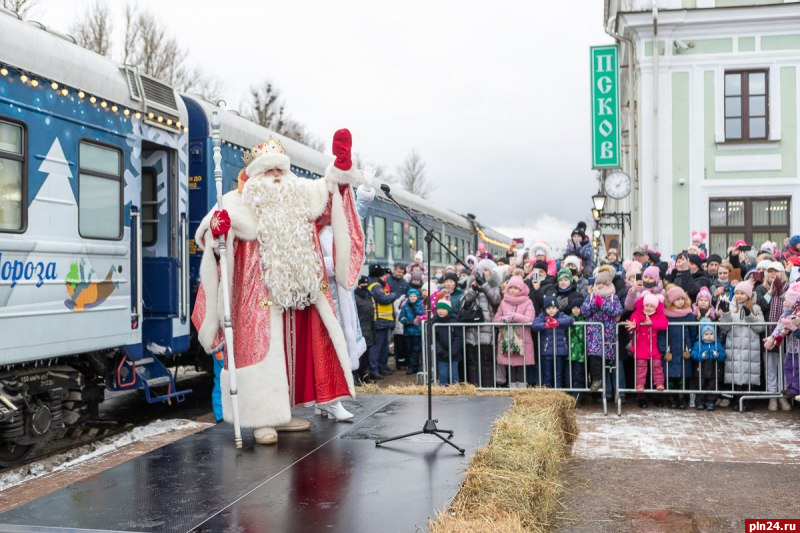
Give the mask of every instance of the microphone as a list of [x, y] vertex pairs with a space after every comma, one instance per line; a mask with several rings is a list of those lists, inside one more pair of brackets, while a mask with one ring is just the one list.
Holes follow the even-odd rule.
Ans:
[[383, 192], [388, 196], [389, 196], [391, 191], [390, 187], [386, 184], [382, 184], [380, 187]]

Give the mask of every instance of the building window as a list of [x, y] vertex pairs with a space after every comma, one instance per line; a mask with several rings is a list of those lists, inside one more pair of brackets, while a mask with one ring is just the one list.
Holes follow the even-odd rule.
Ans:
[[122, 236], [122, 158], [120, 150], [81, 141], [79, 151], [79, 192], [78, 196], [79, 212], [79, 232], [82, 237], [119, 240]]
[[22, 232], [24, 228], [25, 210], [27, 204], [24, 200], [25, 194], [23, 175], [26, 161], [24, 128], [20, 125], [0, 120], [0, 231]]
[[375, 232], [374, 252], [376, 257], [381, 258], [386, 258], [386, 219], [383, 217], [374, 216]]
[[725, 72], [725, 135], [726, 141], [737, 141], [764, 140], [768, 138], [768, 70], [758, 70]]
[[402, 221], [393, 221], [392, 248], [393, 259], [396, 261], [403, 259], [404, 255], [404, 234]]
[[789, 236], [789, 225], [790, 215], [789, 210], [790, 198], [786, 197], [776, 198], [719, 199], [712, 199], [709, 204], [710, 208], [710, 236], [709, 241], [710, 253], [717, 253], [724, 257], [727, 253], [727, 249], [738, 240], [743, 240], [757, 248], [767, 241], [776, 242], [780, 249], [783, 245], [783, 240]]

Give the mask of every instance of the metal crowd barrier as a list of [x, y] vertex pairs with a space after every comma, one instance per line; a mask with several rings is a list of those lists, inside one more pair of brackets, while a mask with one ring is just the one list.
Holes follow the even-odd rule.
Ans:
[[[717, 397], [727, 398], [739, 402], [739, 412], [743, 410], [745, 400], [780, 398], [785, 387], [784, 365], [786, 338], [776, 351], [767, 352], [762, 341], [774, 331], [777, 322], [718, 322], [680, 322], [670, 324], [666, 331], [654, 332], [651, 327], [650, 335], [656, 334], [660, 358], [648, 360], [644, 389], [637, 389], [635, 377], [626, 381], [635, 385], [631, 388], [621, 382], [618, 373], [615, 399], [618, 417], [622, 412], [622, 402], [625, 394], [654, 395], [667, 398], [678, 403], [687, 402], [689, 409], [694, 409], [699, 401], [704, 402], [706, 408], [710, 402], [716, 403]], [[703, 365], [690, 357], [686, 360], [682, 351], [678, 354], [670, 352], [672, 358], [681, 358], [680, 375], [669, 375], [670, 365], [665, 359], [665, 351], [676, 334], [681, 336], [680, 345], [690, 352], [701, 336], [700, 326], [710, 326], [714, 328], [715, 338], [725, 348], [726, 358], [724, 362], [714, 361], [702, 361]], [[749, 371], [755, 361], [750, 349], [746, 361], [740, 361], [739, 370], [734, 372], [732, 349], [728, 349], [727, 336], [733, 334], [733, 328], [741, 327], [755, 328], [759, 344], [758, 356], [759, 376], [754, 384]], [[632, 346], [622, 347], [618, 341], [616, 352], [616, 366], [623, 369], [625, 365], [624, 358], [632, 357], [634, 374], [637, 360]], [[776, 391], [761, 390], [761, 376], [765, 381], [764, 389], [769, 388], [767, 365], [772, 365], [776, 374]], [[662, 365], [664, 377], [663, 391], [657, 388], [653, 372], [655, 364]], [[624, 322], [619, 322], [617, 340], [622, 329], [627, 327]], [[730, 369], [731, 381], [726, 383], [726, 365]], [[706, 364], [709, 376], [703, 379], [702, 372]], [[735, 381], [743, 381], [747, 384], [736, 385]], [[646, 341], [652, 342], [652, 336]]]
[[[573, 326], [565, 327], [567, 336], [566, 340], [568, 351], [577, 327], [583, 334], [583, 344], [584, 362], [572, 361], [569, 353], [565, 356], [556, 355], [554, 350], [547, 360], [551, 365], [553, 382], [547, 383], [543, 374], [544, 360], [540, 352], [540, 338], [544, 335], [556, 335], [556, 328], [540, 331], [532, 331], [534, 364], [513, 365], [510, 360], [504, 364], [498, 363], [498, 346], [500, 333], [510, 327], [531, 329], [531, 323], [505, 323], [499, 322], [459, 323], [435, 323], [432, 328], [434, 340], [438, 329], [447, 328], [447, 360], [442, 362], [440, 357], [434, 357], [432, 368], [434, 383], [445, 384], [460, 382], [471, 383], [484, 390], [540, 386], [569, 393], [577, 396], [594, 392], [601, 393], [604, 414], [608, 414], [608, 400], [616, 396], [613, 390], [617, 367], [608, 364], [605, 356], [596, 357], [587, 354], [587, 328], [599, 328], [601, 343], [605, 350], [607, 341], [603, 324], [598, 322], [579, 322]], [[431, 352], [435, 353], [434, 342], [427, 339], [427, 327], [422, 327], [422, 350], [421, 369], [417, 377], [417, 384], [427, 384], [428, 358]], [[590, 357], [602, 360], [599, 366], [603, 379], [594, 379], [600, 382], [600, 387], [591, 391]], [[453, 329], [459, 330], [461, 338], [456, 351], [459, 355], [454, 358]], [[478, 335], [476, 344], [467, 344], [467, 334], [471, 331]], [[480, 343], [481, 335], [490, 339], [490, 343]], [[440, 372], [444, 374], [443, 379], [439, 380]], [[443, 363], [440, 371], [439, 362]], [[559, 375], [562, 379], [557, 383]]]

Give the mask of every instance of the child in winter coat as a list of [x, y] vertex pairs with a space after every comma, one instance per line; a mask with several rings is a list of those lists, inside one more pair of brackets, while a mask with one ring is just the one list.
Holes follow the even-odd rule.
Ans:
[[542, 370], [541, 385], [548, 387], [565, 388], [564, 369], [566, 358], [569, 353], [569, 347], [567, 337], [567, 328], [575, 323], [573, 318], [560, 311], [557, 300], [551, 297], [544, 301], [545, 312], [536, 317], [531, 327], [532, 331], [537, 332], [539, 336], [540, 360]]
[[[684, 390], [689, 387], [692, 376], [692, 363], [689, 356], [692, 345], [689, 332], [693, 327], [681, 324], [694, 321], [690, 299], [681, 287], [673, 285], [666, 290], [665, 311], [668, 323], [666, 350], [664, 354], [664, 369], [669, 390]], [[688, 408], [689, 399], [687, 394], [671, 394], [669, 400], [669, 405], [671, 409], [679, 408], [684, 409]]]
[[568, 333], [570, 350], [569, 357], [569, 370], [568, 375], [572, 377], [568, 388], [585, 389], [587, 372], [586, 363], [585, 326], [581, 323], [586, 321], [581, 312], [581, 306], [584, 299], [577, 295], [571, 298], [569, 304], [570, 314], [574, 321], [573, 326], [569, 328]]
[[435, 343], [438, 380], [439, 385], [445, 386], [459, 382], [459, 364], [462, 358], [463, 328], [458, 326], [448, 326], [442, 325], [436, 328], [436, 324], [450, 324], [459, 322], [452, 312], [452, 304], [446, 296], [438, 300], [436, 304], [436, 315], [431, 321]]
[[[691, 357], [697, 364], [697, 390], [717, 390], [721, 382], [720, 375], [723, 368], [719, 365], [726, 360], [726, 352], [724, 346], [716, 338], [716, 327], [712, 324], [711, 320], [706, 318], [700, 321], [706, 323], [700, 326], [700, 339], [692, 346]], [[696, 393], [695, 398], [695, 407], [699, 410], [705, 409], [711, 411], [715, 410], [717, 398], [715, 394]]]
[[658, 391], [664, 391], [664, 379], [663, 368], [661, 364], [661, 355], [658, 348], [658, 332], [666, 330], [668, 325], [667, 318], [664, 313], [662, 297], [649, 293], [636, 302], [634, 311], [626, 325], [629, 331], [633, 332], [632, 339], [633, 350], [636, 361], [636, 388], [639, 392], [644, 391], [647, 379], [648, 368], [650, 368], [652, 381]]
[[[520, 327], [508, 326], [502, 329], [497, 354], [497, 361], [499, 365], [508, 367], [508, 383], [537, 382], [527, 377], [533, 377], [535, 360], [533, 339], [529, 327]], [[502, 300], [494, 317], [494, 321], [510, 324], [517, 323], [526, 324], [532, 322], [535, 314], [533, 304], [529, 297], [529, 290], [521, 276], [512, 276], [509, 280]]]
[[[589, 357], [590, 368], [592, 381], [590, 391], [597, 392], [602, 388], [603, 378], [602, 371], [604, 358], [608, 366], [614, 368], [614, 372], [619, 372], [618, 383], [625, 383], [623, 366], [615, 367], [617, 336], [616, 331], [617, 321], [623, 310], [613, 285], [613, 278], [608, 272], [602, 272], [597, 275], [590, 295], [586, 298], [581, 306], [581, 312], [587, 322], [601, 322], [603, 326], [593, 325], [587, 325], [585, 330], [586, 340], [586, 352]], [[617, 376], [606, 376], [606, 384], [605, 391], [608, 398], [612, 398]]]
[[695, 321], [699, 321], [705, 318], [707, 318], [713, 321], [717, 318], [715, 310], [712, 304], [712, 296], [707, 287], [701, 287], [696, 297], [695, 305], [692, 307], [692, 311]]
[[[560, 311], [567, 311], [568, 301], [573, 295], [577, 293], [577, 284], [573, 277], [572, 272], [567, 268], [562, 268], [557, 275], [557, 282], [555, 295], [557, 300], [557, 304]], [[543, 304], [542, 311], [542, 315], [545, 311], [545, 306]]]
[[797, 307], [800, 300], [800, 283], [794, 282], [783, 295], [783, 305], [784, 311], [772, 333], [765, 339], [764, 344], [767, 349], [772, 349], [784, 343], [786, 355], [784, 365], [785, 388], [782, 392], [785, 398], [779, 398], [781, 410], [790, 410], [791, 406], [787, 399], [800, 394], [800, 378], [798, 366], [800, 362], [800, 340], [791, 332], [796, 332], [800, 323], [800, 312]]
[[[721, 327], [728, 332], [725, 343], [727, 356], [725, 364], [725, 384], [729, 384], [736, 390], [751, 390], [752, 386], [760, 386], [761, 372], [761, 344], [759, 336], [765, 329], [763, 315], [759, 306], [755, 305], [753, 285], [748, 281], [744, 281], [737, 284], [734, 293], [734, 300], [729, 303], [723, 299], [719, 304]], [[734, 409], [738, 408], [738, 402], [734, 402]], [[733, 322], [741, 324], [731, 324]]]
[[399, 321], [404, 325], [404, 332], [403, 334], [406, 347], [406, 352], [408, 364], [407, 374], [416, 374], [419, 370], [419, 364], [421, 352], [421, 334], [422, 330], [421, 321], [426, 317], [426, 311], [422, 302], [420, 294], [416, 289], [409, 289], [406, 294], [406, 301], [400, 309], [399, 316]]

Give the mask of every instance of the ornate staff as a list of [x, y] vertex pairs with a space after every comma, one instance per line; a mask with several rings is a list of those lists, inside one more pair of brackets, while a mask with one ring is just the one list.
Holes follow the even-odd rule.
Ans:
[[[220, 267], [223, 291], [224, 321], [224, 333], [228, 367], [231, 402], [233, 413], [233, 420], [235, 435], [235, 448], [242, 448], [242, 441], [240, 423], [238, 399], [238, 393], [234, 355], [233, 334], [228, 280], [226, 250], [226, 229], [218, 235], [219, 243]], [[213, 111], [211, 121], [212, 131], [214, 170], [218, 209], [222, 209], [222, 185], [220, 119], [217, 111]], [[230, 225], [230, 220], [226, 212], [223, 210], [215, 212], [211, 222], [213, 228], [215, 221], [218, 227], [221, 222]]]

